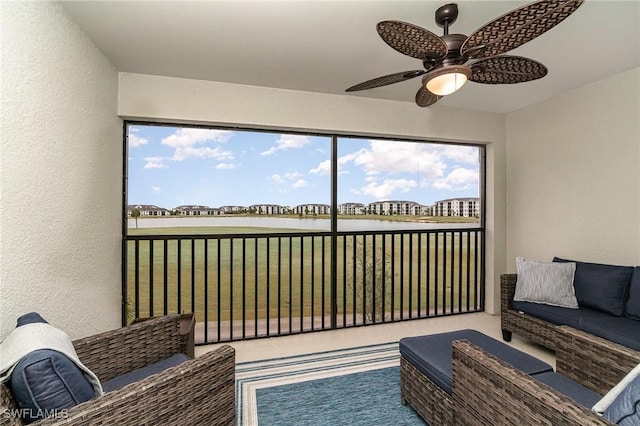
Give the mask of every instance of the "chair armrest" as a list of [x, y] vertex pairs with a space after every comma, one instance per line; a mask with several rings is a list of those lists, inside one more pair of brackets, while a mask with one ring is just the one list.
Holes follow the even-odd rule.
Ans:
[[142, 321], [125, 327], [80, 339], [72, 342], [81, 362], [97, 375], [101, 382], [134, 370], [162, 360], [182, 351], [182, 341], [180, 333], [180, 315], [174, 314]]
[[608, 421], [563, 395], [467, 341], [455, 341], [453, 345], [453, 379], [454, 423], [463, 425], [514, 424], [527, 426], [542, 425], [612, 425]]
[[510, 309], [512, 304], [515, 293], [515, 289], [517, 280], [517, 274], [500, 274], [501, 294], [501, 312], [505, 312]]
[[68, 425], [108, 424], [119, 425], [136, 424], [181, 425], [194, 424], [233, 425], [235, 421], [235, 352], [232, 347], [225, 345], [215, 350], [149, 377], [66, 410], [67, 418], [62, 420], [46, 419], [32, 424], [38, 426], [61, 424]]
[[556, 350], [556, 368], [559, 373], [602, 395], [606, 393], [613, 387], [630, 371], [640, 363], [640, 352], [607, 340], [573, 328], [568, 326], [559, 326], [557, 330], [558, 339]]

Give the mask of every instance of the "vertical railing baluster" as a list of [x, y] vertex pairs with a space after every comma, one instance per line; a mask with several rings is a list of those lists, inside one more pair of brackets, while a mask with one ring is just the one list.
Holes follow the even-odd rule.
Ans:
[[258, 250], [258, 246], [259, 242], [257, 237], [254, 237], [254, 300], [254, 333], [255, 337], [259, 337], [259, 326], [258, 328], [259, 320], [259, 303], [258, 305], [259, 297], [259, 279]]
[[404, 319], [404, 303], [405, 299], [404, 290], [405, 285], [404, 274], [404, 248], [405, 234], [401, 232], [400, 237], [400, 258], [399, 262], [400, 274], [400, 320]]
[[[271, 285], [270, 274], [271, 276], [270, 269], [270, 241], [271, 239], [267, 237], [266, 240], [266, 301], [266, 335], [270, 337], [270, 289]], [[278, 316], [279, 319], [279, 313]]]
[[438, 316], [438, 308], [439, 302], [438, 293], [439, 263], [438, 261], [440, 249], [439, 246], [439, 236], [440, 232], [436, 231], [434, 234], [435, 238], [434, 245], [434, 315]]
[[386, 241], [386, 234], [381, 234], [381, 242], [382, 248], [381, 246], [382, 258], [382, 321], [386, 323], [386, 301], [387, 283], [386, 270], [387, 264]]
[[302, 332], [304, 327], [303, 325], [304, 315], [304, 269], [303, 271], [304, 265], [304, 237], [300, 236], [300, 294], [299, 309], [300, 315], [299, 319], [300, 327], [300, 332]]
[[417, 266], [417, 283], [418, 287], [417, 296], [418, 297], [417, 306], [418, 306], [417, 313], [419, 319], [422, 315], [421, 316], [422, 299], [421, 297], [422, 291], [422, 241], [424, 234], [420, 232], [417, 236], [417, 244], [418, 248], [417, 259], [418, 259]]
[[244, 340], [246, 337], [246, 268], [243, 266], [246, 265], [246, 239], [244, 236], [242, 239], [242, 264], [241, 262], [242, 268], [241, 267], [242, 283], [242, 334]]
[[277, 289], [278, 296], [277, 309], [278, 314], [277, 319], [277, 334], [279, 335], [281, 334], [282, 310], [281, 304], [282, 298], [282, 290], [281, 286], [282, 278], [282, 255], [281, 257], [282, 249], [282, 237], [277, 237], [278, 245], [277, 268], [277, 274], [278, 278]]
[[[196, 304], [195, 300], [196, 296], [195, 295], [196, 291], [195, 278], [196, 265], [195, 264], [195, 239], [191, 239], [191, 312], [196, 313]], [[204, 325], [206, 326], [206, 322]]]
[[[234, 253], [233, 246], [234, 248], [235, 239], [230, 237], [229, 242], [229, 299], [229, 318], [230, 340], [233, 340], [234, 321], [233, 308], [234, 293], [233, 266], [233, 259]], [[220, 241], [218, 238], [218, 244], [220, 247]]]
[[396, 262], [395, 249], [395, 245], [396, 235], [392, 233], [391, 238], [391, 251], [392, 255], [391, 260], [391, 320], [394, 321], [395, 319], [396, 308], [395, 303], [395, 296], [396, 292], [395, 287], [395, 266]]
[[[204, 298], [203, 302], [204, 316], [204, 338], [205, 342], [209, 342], [208, 334], [209, 324], [209, 314], [208, 310], [209, 305], [208, 286], [208, 268], [209, 264], [208, 257], [208, 239], [204, 238], [203, 241], [203, 292]], [[218, 312], [217, 321], [218, 329], [217, 340], [221, 340], [220, 329], [221, 320], [220, 311], [220, 303], [218, 303]], [[218, 290], [218, 301], [220, 298], [220, 293]], [[220, 252], [218, 249], [218, 259], [219, 261]], [[218, 275], [218, 287], [220, 282]]]
[[409, 319], [413, 318], [413, 240], [414, 234], [408, 234], [409, 240], [409, 248], [408, 255], [409, 259], [408, 263], [409, 287], [409, 304], [408, 308], [409, 312]]
[[134, 298], [135, 296], [134, 306], [135, 318], [140, 318], [140, 257], [140, 253], [139, 240], [135, 240], [134, 246], [135, 260], [134, 290]]
[[314, 321], [315, 321], [314, 315], [315, 311], [315, 237], [312, 236], [311, 239], [311, 281], [311, 331], [315, 330], [315, 325]]
[[182, 261], [182, 239], [176, 239], [177, 249], [176, 260], [177, 266], [176, 264], [177, 272], [176, 270], [177, 276], [176, 282], [177, 286], [177, 309], [178, 313], [182, 314], [182, 281], [181, 279], [182, 269], [181, 265]]
[[168, 240], [164, 238], [163, 243], [163, 315], [168, 315]]
[[149, 243], [149, 316], [152, 317], [154, 316], [154, 272], [154, 240], [150, 240]]
[[431, 296], [430, 298], [431, 292], [431, 241], [432, 233], [426, 233], [426, 245], [425, 249], [426, 265], [426, 303], [427, 317], [431, 315]]

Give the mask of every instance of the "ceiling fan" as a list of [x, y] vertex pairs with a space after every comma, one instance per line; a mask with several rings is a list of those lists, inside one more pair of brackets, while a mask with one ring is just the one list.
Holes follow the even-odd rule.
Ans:
[[458, 90], [468, 81], [487, 84], [511, 84], [531, 81], [544, 77], [548, 71], [543, 64], [528, 58], [503, 54], [524, 44], [554, 27], [574, 12], [585, 0], [540, 0], [507, 13], [478, 29], [468, 37], [461, 34], [449, 34], [449, 28], [458, 18], [458, 7], [455, 3], [443, 5], [435, 11], [435, 23], [444, 30], [444, 35], [440, 37], [425, 29], [406, 22], [392, 20], [379, 22], [376, 31], [386, 43], [398, 52], [423, 61], [424, 70], [405, 71], [371, 79], [348, 88], [346, 92], [365, 90], [405, 81], [423, 75], [422, 84], [415, 96], [416, 104], [421, 107], [431, 106], [441, 98]]

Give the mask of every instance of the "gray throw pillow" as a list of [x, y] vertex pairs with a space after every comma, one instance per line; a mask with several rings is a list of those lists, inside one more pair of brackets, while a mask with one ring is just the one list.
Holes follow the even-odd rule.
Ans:
[[560, 263], [533, 261], [518, 257], [516, 260], [517, 278], [514, 301], [524, 301], [568, 308], [577, 309], [578, 305], [573, 284], [576, 263]]

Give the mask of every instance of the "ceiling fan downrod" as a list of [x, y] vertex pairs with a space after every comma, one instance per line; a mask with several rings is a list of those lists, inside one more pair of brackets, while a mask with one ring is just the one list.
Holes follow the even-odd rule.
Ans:
[[449, 31], [449, 26], [453, 24], [456, 20], [458, 16], [458, 7], [456, 3], [451, 3], [440, 7], [436, 10], [435, 14], [435, 18], [436, 24], [440, 27], [444, 29], [444, 35], [448, 35]]

